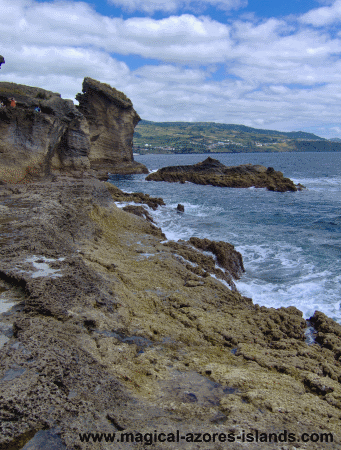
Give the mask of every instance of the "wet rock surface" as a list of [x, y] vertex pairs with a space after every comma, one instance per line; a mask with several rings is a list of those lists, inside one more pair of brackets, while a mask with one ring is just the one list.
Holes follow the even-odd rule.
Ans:
[[151, 209], [156, 210], [160, 206], [165, 204], [162, 198], [151, 197], [147, 194], [140, 193], [126, 193], [121, 190], [112, 184], [110, 183], [105, 183], [105, 185], [109, 191], [112, 197], [115, 202], [128, 202], [141, 203], [145, 204], [151, 208]]
[[247, 164], [233, 167], [226, 166], [215, 159], [209, 157], [202, 162], [193, 165], [183, 166], [173, 166], [162, 168], [157, 171], [150, 174], [146, 177], [146, 181], [159, 181], [178, 182], [182, 183], [187, 182], [204, 185], [211, 185], [221, 187], [246, 188], [250, 187], [265, 188], [271, 191], [281, 192], [302, 190], [304, 188], [301, 184], [295, 185], [289, 178], [285, 178], [281, 172], [277, 171], [270, 167], [267, 168], [263, 166]]
[[[78, 433], [162, 432], [167, 433], [236, 433], [248, 432], [279, 433], [285, 430], [299, 437], [303, 433], [334, 433], [334, 443], [251, 443], [254, 449], [303, 449], [340, 448], [341, 390], [340, 340], [341, 327], [318, 311], [310, 321], [316, 331], [316, 342], [309, 345], [305, 342], [306, 321], [295, 307], [277, 309], [260, 307], [227, 285], [226, 279], [232, 279], [242, 274], [242, 260], [232, 245], [204, 240], [165, 242], [161, 231], [146, 220], [117, 207], [106, 183], [88, 180], [64, 181], [0, 187], [1, 218], [0, 225], [0, 301], [11, 300], [15, 305], [0, 314], [0, 335], [7, 337], [0, 350], [0, 449], [40, 448], [45, 449], [141, 449], [152, 447], [144, 443], [100, 442], [82, 442]], [[226, 443], [153, 443], [155, 449], [223, 449]], [[227, 444], [232, 449], [243, 448], [238, 441]]]

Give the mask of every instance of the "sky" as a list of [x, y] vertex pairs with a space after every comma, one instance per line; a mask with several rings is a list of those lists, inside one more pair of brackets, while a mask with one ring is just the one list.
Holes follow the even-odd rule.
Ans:
[[84, 77], [91, 77], [106, 83], [125, 93], [132, 101], [135, 109], [143, 119], [162, 122], [169, 121], [197, 121], [241, 124], [258, 128], [286, 131], [308, 131], [327, 138], [341, 137], [341, 0], [128, 0], [86, 1], [0, 0], [0, 52], [7, 62], [1, 66], [0, 80], [40, 87], [61, 93], [62, 97], [74, 99], [76, 94], [81, 91]]

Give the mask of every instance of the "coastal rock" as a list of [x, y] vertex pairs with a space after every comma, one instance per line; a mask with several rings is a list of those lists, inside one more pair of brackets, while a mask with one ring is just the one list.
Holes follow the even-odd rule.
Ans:
[[83, 80], [82, 94], [77, 94], [76, 98], [79, 102], [78, 110], [82, 113], [87, 120], [89, 125], [90, 138], [91, 146], [89, 156], [91, 167], [106, 177], [107, 173], [118, 173], [122, 174], [137, 173], [148, 173], [147, 168], [143, 165], [134, 161], [132, 148], [134, 128], [141, 119], [134, 109], [131, 100], [124, 95], [123, 93], [108, 85], [87, 77]]
[[152, 217], [149, 213], [146, 208], [140, 205], [129, 205], [122, 208], [125, 211], [136, 215], [144, 218], [150, 222], [154, 222]]
[[[5, 220], [0, 220], [0, 306], [11, 300], [13, 307], [0, 315], [0, 449], [38, 448], [84, 450], [165, 449], [163, 442], [154, 443], [117, 441], [122, 433], [169, 433], [215, 433], [234, 433], [235, 440], [227, 445], [233, 450], [240, 450], [242, 430], [255, 436], [256, 430], [268, 439], [251, 443], [259, 450], [296, 448], [314, 450], [329, 448], [340, 450], [341, 382], [341, 366], [338, 345], [341, 334], [341, 327], [319, 312], [310, 320], [322, 338], [311, 346], [305, 342], [306, 321], [295, 306], [277, 309], [255, 306], [252, 300], [229, 288], [213, 271], [218, 260], [237, 275], [242, 269], [233, 266], [242, 262], [230, 246], [207, 240], [169, 242], [146, 220], [124, 211], [116, 206], [107, 184], [94, 179], [33, 183], [12, 187], [0, 186], [0, 203], [8, 207]], [[314, 438], [310, 442], [288, 443], [267, 438], [286, 430], [300, 439], [303, 432]], [[219, 450], [223, 444], [212, 440], [208, 443], [186, 442], [185, 448]], [[94, 442], [89, 434], [117, 433], [113, 442]], [[167, 442], [167, 449], [179, 450], [179, 442]], [[334, 441], [320, 442], [320, 433]]]
[[178, 182], [182, 183], [187, 182], [204, 185], [210, 185], [222, 187], [246, 188], [250, 187], [265, 188], [271, 191], [281, 192], [302, 190], [302, 185], [296, 186], [289, 178], [285, 178], [281, 172], [275, 171], [272, 167], [266, 168], [265, 166], [248, 164], [232, 167], [224, 165], [219, 161], [209, 157], [202, 162], [193, 165], [183, 166], [173, 166], [162, 168], [146, 177], [146, 181], [159, 181]]
[[[164, 244], [174, 250], [176, 257], [180, 256], [184, 261], [188, 270], [200, 277], [206, 277], [211, 275], [227, 283], [233, 291], [237, 291], [235, 284], [233, 280], [239, 279], [244, 271], [243, 263], [241, 254], [235, 250], [233, 245], [225, 242], [218, 242], [207, 239], [203, 239], [192, 237], [187, 241], [177, 241], [179, 242], [170, 241]], [[220, 267], [216, 266], [218, 262]], [[199, 280], [196, 276], [195, 280]]]
[[[111, 114], [115, 113], [116, 125], [110, 136], [106, 133], [106, 139], [97, 143], [94, 137], [96, 126], [93, 121], [87, 119], [76, 107], [71, 100], [62, 99], [60, 94], [38, 88], [6, 82], [0, 82], [0, 100], [5, 106], [0, 109], [0, 182], [18, 183], [64, 175], [77, 177], [94, 176], [107, 179], [109, 171], [120, 173], [132, 173], [146, 171], [145, 167], [133, 161], [131, 144], [134, 126], [138, 117], [128, 100], [121, 100], [126, 107], [117, 108], [118, 100], [108, 96], [103, 97], [106, 108], [102, 109], [100, 116], [102, 123], [97, 122], [99, 134], [103, 131], [103, 121], [109, 127], [113, 125]], [[98, 107], [101, 92], [96, 97], [90, 88], [83, 101], [94, 114], [99, 114]], [[97, 157], [103, 148], [103, 165], [98, 164]], [[92, 110], [91, 98], [95, 104]], [[129, 110], [129, 114], [124, 114], [124, 110]], [[113, 157], [110, 157], [110, 144]], [[16, 102], [11, 101], [14, 97]]]
[[156, 210], [160, 206], [165, 204], [162, 198], [151, 197], [147, 194], [140, 193], [126, 193], [121, 190], [111, 183], [107, 182], [105, 185], [110, 193], [112, 198], [115, 202], [128, 202], [141, 203], [145, 204], [151, 208], [151, 209]]
[[219, 242], [208, 240], [210, 239], [202, 239], [194, 237], [190, 237], [189, 243], [195, 247], [202, 250], [211, 252], [215, 255], [217, 259], [217, 263], [225, 269], [229, 271], [233, 278], [238, 279], [240, 278], [245, 270], [243, 265], [242, 256], [240, 253], [235, 250], [233, 245], [226, 242], [219, 241]]
[[[88, 157], [90, 147], [88, 126], [86, 120], [77, 110], [71, 100], [63, 100], [59, 94], [37, 88], [5, 82], [0, 82], [0, 100], [4, 102], [6, 106], [0, 109], [0, 177], [2, 181], [14, 183], [47, 177], [64, 171], [71, 174], [79, 171], [84, 172], [90, 168]], [[11, 107], [8, 99], [15, 96], [17, 106]], [[35, 107], [40, 107], [41, 112], [34, 111]]]

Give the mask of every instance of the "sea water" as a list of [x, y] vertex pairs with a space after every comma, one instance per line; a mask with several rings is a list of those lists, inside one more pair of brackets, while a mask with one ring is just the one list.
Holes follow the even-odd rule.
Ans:
[[[341, 153], [294, 152], [290, 153], [251, 153], [196, 155], [140, 155], [134, 159], [145, 164], [151, 172], [165, 166], [193, 164], [202, 161], [208, 156], [218, 159], [225, 165], [236, 165], [248, 163], [259, 164], [279, 170], [295, 182], [305, 185], [307, 189], [302, 191], [282, 193], [253, 188], [244, 189], [204, 186], [187, 183], [147, 182], [144, 175], [111, 176], [111, 182], [126, 192], [143, 192], [155, 197], [162, 197], [167, 205], [151, 212], [157, 225], [161, 227], [169, 240], [188, 239], [193, 236], [232, 243], [242, 255], [246, 272], [236, 284], [239, 291], [244, 295], [252, 298], [254, 302], [268, 307], [295, 306], [303, 312], [305, 318], [309, 318], [318, 309], [341, 324]], [[185, 213], [178, 213], [176, 209], [178, 203], [185, 205]]]

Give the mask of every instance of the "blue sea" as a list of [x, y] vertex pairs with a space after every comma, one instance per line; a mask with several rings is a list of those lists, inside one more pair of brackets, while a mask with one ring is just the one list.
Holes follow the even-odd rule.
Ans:
[[[293, 305], [300, 309], [307, 319], [318, 309], [341, 324], [341, 153], [298, 152], [294, 153], [252, 153], [196, 155], [136, 155], [135, 160], [146, 165], [151, 172], [165, 166], [193, 164], [204, 160], [208, 156], [218, 159], [225, 165], [236, 165], [248, 163], [274, 167], [295, 182], [305, 185], [307, 189], [299, 192], [278, 193], [256, 188], [242, 189], [195, 185], [191, 183], [146, 182], [145, 175], [111, 176], [111, 182], [126, 192], [143, 192], [155, 197], [162, 197], [167, 205], [151, 212], [157, 225], [161, 227], [169, 240], [188, 239], [192, 236], [229, 242], [242, 254], [246, 272], [236, 284], [239, 291], [244, 295], [252, 298], [254, 303], [274, 308]], [[178, 202], [185, 206], [185, 214], [178, 214], [176, 209]]]

